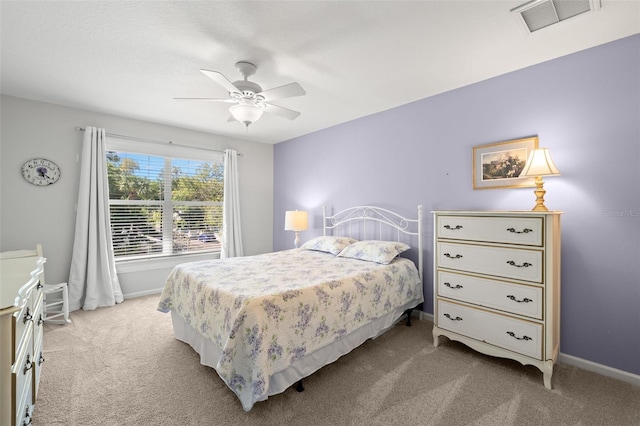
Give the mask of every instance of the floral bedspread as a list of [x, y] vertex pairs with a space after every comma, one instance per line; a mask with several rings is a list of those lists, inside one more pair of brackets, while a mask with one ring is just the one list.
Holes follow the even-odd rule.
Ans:
[[365, 324], [415, 299], [417, 304], [423, 301], [422, 286], [415, 263], [403, 258], [398, 258], [388, 265], [340, 257], [323, 252], [295, 249], [254, 256], [186, 263], [176, 266], [167, 279], [158, 307], [158, 311], [167, 312], [172, 310], [202, 335], [219, 346], [222, 354], [216, 367], [218, 374], [236, 394], [247, 412], [257, 401], [265, 400], [269, 394], [268, 383], [271, 375], [286, 368], [298, 359], [347, 335]]

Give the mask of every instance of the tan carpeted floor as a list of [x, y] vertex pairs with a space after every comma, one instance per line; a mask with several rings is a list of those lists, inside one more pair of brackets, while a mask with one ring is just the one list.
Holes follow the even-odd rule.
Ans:
[[219, 378], [213, 369], [199, 365], [198, 355], [187, 345], [173, 339], [170, 316], [156, 311], [157, 295], [127, 300], [116, 307], [71, 313], [72, 324], [64, 326], [45, 325], [45, 359], [33, 424], [37, 426], [52, 425], [271, 425], [288, 424], [313, 425], [640, 425], [640, 388], [564, 364], [556, 364], [552, 391], [543, 388], [542, 373], [530, 366], [524, 367], [517, 362], [484, 356], [446, 338], [437, 350], [433, 347], [430, 322], [416, 320], [411, 328], [402, 323], [304, 380], [306, 391], [299, 393], [292, 389], [256, 404], [250, 412], [244, 412], [236, 397]]

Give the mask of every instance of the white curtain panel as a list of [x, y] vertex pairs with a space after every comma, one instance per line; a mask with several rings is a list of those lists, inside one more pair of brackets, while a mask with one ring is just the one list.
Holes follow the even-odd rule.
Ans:
[[223, 232], [222, 239], [221, 258], [226, 258], [243, 256], [243, 250], [241, 230], [240, 209], [238, 182], [238, 176], [237, 153], [235, 150], [227, 149], [224, 156], [224, 189], [223, 212]]
[[86, 127], [84, 134], [82, 150], [81, 170], [75, 233], [70, 274], [68, 284], [69, 308], [72, 311], [80, 309], [93, 310], [99, 307], [112, 306], [123, 301], [123, 296], [116, 271], [110, 227], [106, 154], [106, 130], [93, 127]]

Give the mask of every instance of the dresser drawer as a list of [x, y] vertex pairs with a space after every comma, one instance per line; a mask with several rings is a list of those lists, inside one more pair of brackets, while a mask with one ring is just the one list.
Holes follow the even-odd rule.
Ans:
[[43, 337], [44, 317], [44, 294], [38, 292], [38, 297], [34, 306], [33, 314], [34, 330], [34, 345], [38, 345], [42, 341]]
[[16, 408], [16, 421], [15, 425], [21, 426], [28, 425], [32, 424], [33, 411], [34, 407], [32, 400], [32, 389], [29, 385], [25, 390], [25, 392], [22, 397], [17, 403]]
[[438, 327], [458, 333], [477, 340], [481, 341], [540, 360], [542, 356], [542, 342], [543, 328], [542, 324], [531, 323], [513, 318], [440, 300], [438, 304]]
[[437, 267], [477, 273], [541, 283], [543, 282], [543, 254], [542, 250], [511, 248], [473, 245], [469, 244], [447, 243], [437, 242]]
[[457, 240], [478, 241], [537, 246], [543, 246], [543, 225], [542, 218], [510, 217], [480, 217], [458, 216], [437, 216], [437, 238], [453, 239]]
[[12, 323], [15, 339], [13, 343], [14, 345], [14, 355], [12, 360], [15, 360], [18, 355], [19, 348], [22, 346], [22, 339], [26, 336], [25, 331], [28, 325], [33, 317], [33, 310], [30, 305], [31, 304], [26, 304], [23, 308], [13, 314]]
[[43, 312], [44, 308], [44, 294], [38, 292], [38, 298], [35, 306], [33, 320], [34, 329], [33, 336], [34, 376], [32, 388], [32, 403], [35, 404], [39, 387], [41, 370], [41, 366], [44, 361], [43, 352], [43, 342], [44, 322], [43, 318], [44, 314]]
[[469, 303], [538, 319], [542, 319], [543, 307], [543, 288], [516, 284], [447, 272], [439, 271], [437, 277], [438, 296], [463, 301]]
[[16, 416], [20, 417], [23, 413], [24, 408], [19, 409], [20, 405], [25, 408], [26, 404], [31, 405], [32, 401], [31, 386], [32, 386], [34, 362], [33, 351], [33, 322], [29, 321], [26, 325], [24, 338], [17, 350], [17, 356], [12, 368], [12, 379], [14, 386], [16, 398]]

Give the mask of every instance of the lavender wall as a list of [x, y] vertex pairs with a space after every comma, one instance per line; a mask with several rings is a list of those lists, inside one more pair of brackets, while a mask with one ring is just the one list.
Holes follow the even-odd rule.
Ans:
[[542, 147], [548, 147], [563, 176], [545, 179], [546, 204], [550, 209], [563, 211], [561, 352], [635, 374], [640, 374], [640, 164], [640, 35], [634, 36], [432, 97], [275, 145], [274, 157], [274, 251], [292, 247], [293, 234], [283, 231], [285, 209], [309, 209], [311, 230], [301, 233], [303, 241], [321, 233], [322, 205], [337, 211], [352, 205], [369, 204], [390, 207], [412, 216], [418, 203], [425, 206], [425, 254], [425, 312], [432, 312], [432, 219], [429, 212], [435, 209], [529, 210], [535, 203], [532, 189], [472, 190], [472, 146], [536, 135]]

